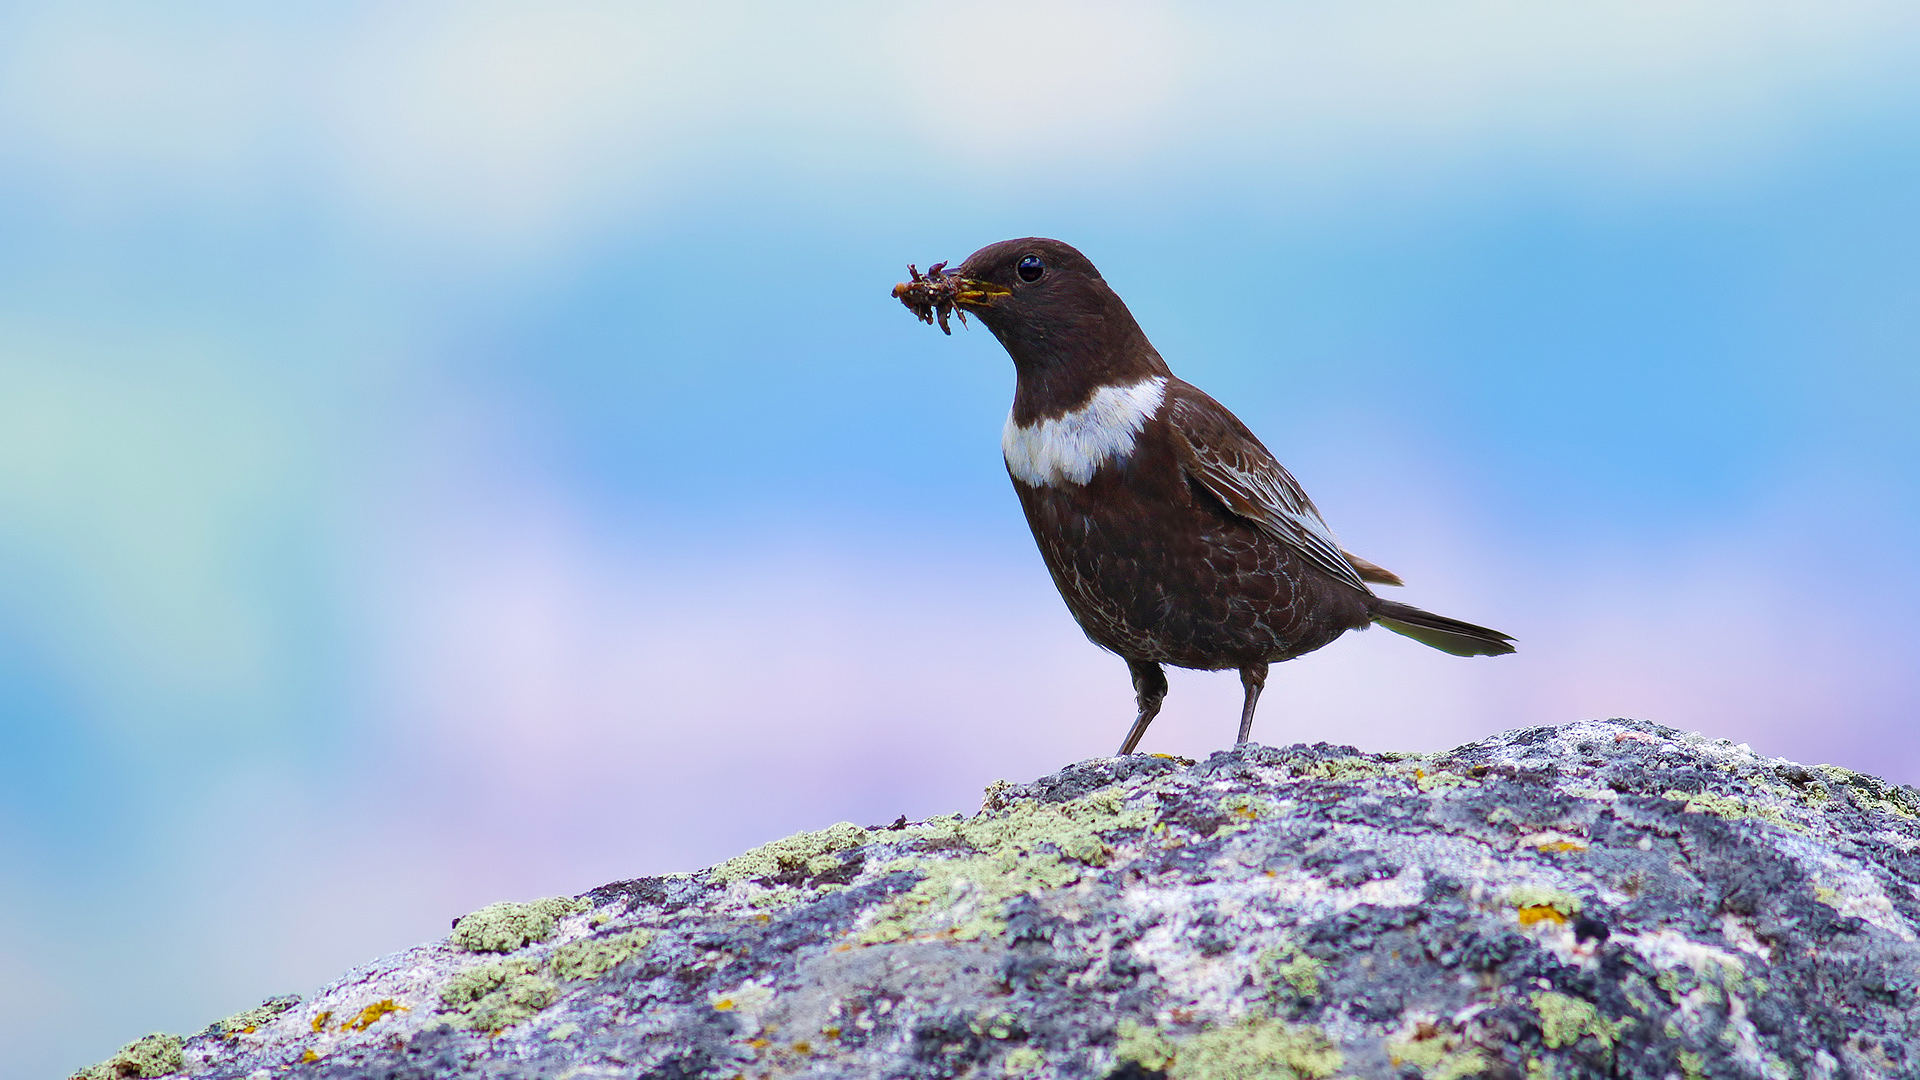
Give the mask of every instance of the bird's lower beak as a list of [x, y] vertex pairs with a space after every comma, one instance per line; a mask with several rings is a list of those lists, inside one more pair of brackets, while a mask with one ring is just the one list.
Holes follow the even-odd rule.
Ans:
[[995, 298], [1011, 295], [1010, 289], [989, 282], [975, 279], [963, 278], [958, 280], [958, 286], [953, 295], [954, 303], [959, 306], [975, 308], [987, 308]]

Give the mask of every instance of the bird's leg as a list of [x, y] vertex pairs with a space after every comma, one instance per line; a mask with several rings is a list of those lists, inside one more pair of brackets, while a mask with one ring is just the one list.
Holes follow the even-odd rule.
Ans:
[[1269, 669], [1268, 662], [1258, 662], [1239, 668], [1245, 696], [1237, 741], [1237, 745], [1249, 742], [1252, 723], [1257, 703], [1265, 684]]
[[1137, 696], [1138, 708], [1137, 718], [1118, 751], [1119, 757], [1132, 753], [1157, 714], [1168, 691], [1168, 685], [1162, 666], [1156, 662], [1127, 660]]

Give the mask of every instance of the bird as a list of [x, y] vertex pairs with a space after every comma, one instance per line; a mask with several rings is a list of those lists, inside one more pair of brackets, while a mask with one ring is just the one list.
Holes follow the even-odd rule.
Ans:
[[995, 336], [1015, 364], [1016, 389], [1002, 439], [1003, 460], [1044, 563], [1073, 617], [1092, 642], [1125, 660], [1138, 707], [1118, 754], [1133, 754], [1169, 692], [1164, 665], [1212, 671], [1238, 669], [1244, 695], [1236, 744], [1246, 744], [1271, 665], [1317, 650], [1349, 631], [1378, 625], [1455, 656], [1512, 654], [1511, 636], [1379, 596], [1370, 586], [1402, 586], [1399, 576], [1345, 550], [1304, 490], [1241, 420], [1203, 391], [1174, 375], [1126, 306], [1085, 254], [1059, 240], [1028, 236], [987, 245], [949, 271], [943, 262], [895, 287], [893, 294], [927, 322], [971, 314]]

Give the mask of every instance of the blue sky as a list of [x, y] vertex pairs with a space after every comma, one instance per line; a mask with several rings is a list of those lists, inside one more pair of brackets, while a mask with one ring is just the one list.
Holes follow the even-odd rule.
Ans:
[[[0, 866], [0, 1056], [34, 1076], [82, 1066], [150, 1029], [183, 1031], [422, 939], [479, 905], [701, 865], [799, 828], [969, 809], [982, 786], [1111, 750], [1130, 716], [1124, 668], [1080, 639], [1037, 562], [997, 455], [1011, 365], [978, 327], [941, 338], [887, 298], [902, 271], [1019, 234], [1060, 236], [1095, 259], [1176, 370], [1234, 408], [1302, 479], [1349, 547], [1405, 575], [1409, 601], [1515, 633], [1518, 656], [1463, 662], [1384, 634], [1358, 635], [1276, 671], [1255, 737], [1434, 750], [1514, 726], [1627, 714], [1914, 783], [1920, 485], [1920, 82], [1909, 61], [1920, 19], [1900, 4], [1614, 4], [1573, 13], [1520, 4], [1195, 6], [978, 3], [968, 8], [553, 5], [12, 6], [0, 16]], [[1201, 755], [1230, 741], [1239, 691], [1231, 676], [1181, 675], [1146, 748]]]

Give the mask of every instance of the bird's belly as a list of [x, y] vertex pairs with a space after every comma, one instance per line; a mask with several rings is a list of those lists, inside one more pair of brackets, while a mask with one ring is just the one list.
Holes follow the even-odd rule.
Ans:
[[1183, 483], [1164, 492], [1118, 482], [1118, 477], [1103, 475], [1084, 485], [1015, 486], [1046, 565], [1073, 615], [1093, 642], [1126, 657], [1210, 670], [1287, 659], [1329, 643], [1342, 632], [1367, 622], [1363, 597], [1313, 571], [1286, 547], [1248, 523], [1222, 515], [1195, 501]]

